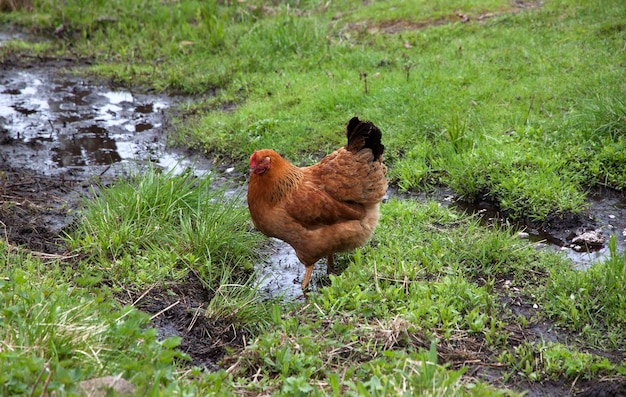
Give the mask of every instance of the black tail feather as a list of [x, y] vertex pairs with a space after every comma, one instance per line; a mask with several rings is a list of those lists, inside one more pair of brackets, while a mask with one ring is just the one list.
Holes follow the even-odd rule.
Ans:
[[381, 142], [382, 134], [379, 128], [375, 126], [372, 122], [366, 121], [360, 121], [358, 117], [354, 117], [348, 122], [347, 129], [347, 136], [348, 142], [345, 149], [355, 153], [364, 148], [369, 148], [372, 150], [375, 160], [381, 160], [384, 152], [384, 146]]

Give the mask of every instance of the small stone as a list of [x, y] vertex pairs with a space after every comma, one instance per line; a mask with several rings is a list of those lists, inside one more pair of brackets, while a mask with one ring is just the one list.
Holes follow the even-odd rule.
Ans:
[[602, 228], [594, 230], [581, 233], [572, 239], [572, 243], [584, 246], [599, 247], [603, 246], [606, 240], [602, 233]]
[[607, 216], [611, 219], [615, 219], [616, 217], [616, 216], [611, 214], [612, 215]]
[[91, 379], [80, 382], [79, 386], [85, 395], [94, 397], [107, 396], [111, 390], [117, 395], [126, 396], [131, 396], [135, 394], [135, 388], [133, 384], [118, 376], [117, 377], [111, 376], [103, 376], [105, 377]]
[[518, 232], [517, 236], [519, 237], [517, 238], [524, 239], [528, 239], [530, 236], [530, 234], [526, 232]]

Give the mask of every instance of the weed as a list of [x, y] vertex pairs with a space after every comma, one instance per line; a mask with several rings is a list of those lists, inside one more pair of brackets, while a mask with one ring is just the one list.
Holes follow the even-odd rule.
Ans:
[[231, 276], [229, 268], [223, 268], [217, 289], [207, 308], [206, 315], [210, 318], [232, 324], [252, 335], [257, 334], [268, 327], [273, 314], [273, 310], [277, 310], [278, 306], [269, 301], [262, 296], [258, 290], [257, 279], [251, 278], [244, 284], [232, 283], [236, 277]]
[[598, 141], [602, 142], [605, 138], [610, 141], [615, 142], [622, 138], [626, 137], [626, 103], [622, 98], [597, 94], [596, 96], [583, 102], [580, 108], [569, 117], [568, 123], [568, 127], [581, 134], [583, 139], [590, 141]]
[[534, 381], [542, 381], [548, 379], [557, 379], [565, 377], [569, 379], [579, 378], [584, 379], [589, 379], [600, 374], [609, 373], [619, 373], [619, 366], [612, 364], [605, 358], [601, 358], [592, 354], [575, 351], [558, 343], [549, 342], [536, 343], [524, 342], [510, 351], [503, 352], [500, 357], [500, 361], [509, 364], [513, 374]]
[[446, 136], [452, 145], [456, 153], [463, 151], [468, 147], [466, 142], [468, 133], [467, 121], [461, 119], [461, 117], [458, 113], [454, 113], [451, 120], [446, 127], [445, 132], [446, 132]]

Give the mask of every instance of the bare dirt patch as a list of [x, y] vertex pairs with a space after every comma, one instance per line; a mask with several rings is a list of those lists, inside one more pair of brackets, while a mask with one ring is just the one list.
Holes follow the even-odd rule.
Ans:
[[212, 300], [212, 296], [195, 274], [189, 273], [187, 278], [177, 283], [172, 283], [152, 288], [135, 298], [134, 306], [143, 311], [152, 314], [152, 323], [158, 330], [161, 337], [181, 336], [181, 343], [178, 348], [190, 356], [191, 360], [190, 364], [211, 370], [219, 369], [218, 363], [227, 352], [227, 347], [231, 349], [244, 348], [246, 341], [244, 333], [238, 330], [231, 324], [214, 322], [205, 315], [208, 303]]
[[5, 239], [9, 244], [26, 248], [32, 251], [50, 254], [64, 254], [65, 248], [60, 233], [71, 221], [71, 210], [78, 205], [80, 191], [87, 187], [81, 182], [71, 181], [39, 174], [29, 170], [15, 169], [0, 165], [0, 220], [3, 234]]

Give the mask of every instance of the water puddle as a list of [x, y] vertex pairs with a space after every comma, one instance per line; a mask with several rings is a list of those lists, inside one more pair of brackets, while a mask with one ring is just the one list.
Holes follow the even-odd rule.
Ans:
[[[517, 223], [512, 225], [520, 230], [519, 238], [526, 238], [537, 246], [556, 251], [561, 252], [569, 258], [576, 269], [583, 270], [598, 262], [608, 259], [610, 255], [608, 244], [610, 238], [614, 236], [616, 240], [618, 252], [624, 252], [626, 248], [626, 196], [610, 189], [603, 188], [597, 190], [588, 196], [588, 202], [589, 208], [585, 210], [574, 220], [564, 220], [543, 228]], [[479, 215], [485, 224], [505, 224], [508, 222], [491, 203], [482, 202], [477, 204], [456, 202], [452, 205], [464, 212]], [[594, 241], [597, 237], [600, 241]]]
[[[35, 170], [50, 175], [86, 177], [105, 174], [115, 176], [131, 167], [149, 163], [167, 169], [192, 165], [191, 159], [166, 149], [164, 132], [168, 121], [165, 111], [172, 103], [172, 99], [165, 96], [146, 95], [123, 90], [113, 90], [103, 85], [75, 76], [56, 73], [53, 69], [40, 68], [31, 70], [7, 70], [0, 79], [0, 160], [14, 167]], [[209, 168], [208, 161], [196, 157], [193, 162], [204, 162], [204, 172]]]
[[[263, 263], [259, 264], [257, 270], [261, 281], [259, 288], [266, 296], [274, 298], [281, 296], [288, 300], [298, 299], [304, 296], [301, 288], [301, 284], [305, 269], [304, 265], [299, 261], [292, 248], [288, 244], [276, 239], [272, 238], [266, 252], [268, 256]], [[326, 276], [326, 267], [324, 259], [315, 265], [309, 288], [316, 289], [319, 285], [319, 280]]]
[[[151, 163], [167, 170], [193, 168], [199, 176], [210, 173], [211, 162], [199, 156], [190, 157], [166, 147], [166, 131], [168, 127], [167, 110], [176, 100], [162, 95], [151, 95], [113, 89], [103, 84], [69, 74], [62, 74], [52, 67], [40, 67], [23, 70], [5, 70], [0, 78], [0, 162], [12, 169], [27, 169], [63, 179], [86, 180], [93, 176], [118, 176], [136, 167]], [[608, 256], [608, 239], [612, 234], [617, 237], [619, 251], [623, 252], [626, 245], [626, 201], [624, 196], [605, 190], [590, 196], [591, 207], [583, 218], [584, 231], [597, 230], [606, 239], [606, 243], [591, 250], [574, 248], [573, 240], [582, 230], [570, 230], [566, 224], [549, 230], [525, 229], [531, 242], [544, 242], [549, 249], [563, 251], [578, 268], [585, 268]], [[266, 259], [258, 268], [262, 280], [261, 289], [271, 296], [283, 294], [289, 299], [302, 297], [300, 285], [304, 269], [291, 248], [283, 242], [270, 240]], [[480, 214], [486, 222], [504, 222], [494, 208], [481, 204], [471, 206], [453, 201], [450, 192], [440, 191], [433, 195], [410, 195], [408, 198], [423, 201], [435, 200], [444, 205], [451, 205], [462, 211]], [[313, 280], [314, 286], [325, 273], [325, 265], [321, 263], [315, 267]], [[227, 191], [229, 196], [238, 197], [245, 196], [245, 189], [240, 186]], [[391, 190], [390, 195], [399, 195]]]
[[18, 32], [6, 32], [0, 31], [0, 46], [2, 46], [2, 42], [13, 40], [25, 40], [26, 38], [27, 37], [23, 34]]

